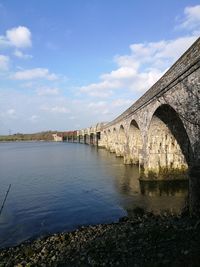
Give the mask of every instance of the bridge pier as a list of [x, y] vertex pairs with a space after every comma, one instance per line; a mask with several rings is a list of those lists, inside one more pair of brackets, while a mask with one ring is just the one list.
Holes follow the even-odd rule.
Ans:
[[83, 135], [80, 135], [79, 143], [84, 143], [84, 140]]
[[90, 136], [89, 144], [92, 145], [96, 144], [95, 143], [95, 137], [93, 133], [91, 133]]
[[84, 144], [90, 144], [90, 136], [87, 134], [85, 134], [84, 137]]

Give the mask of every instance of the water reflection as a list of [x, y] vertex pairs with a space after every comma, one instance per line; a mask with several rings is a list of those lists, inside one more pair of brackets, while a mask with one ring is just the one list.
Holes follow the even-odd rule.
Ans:
[[131, 166], [123, 164], [123, 160], [115, 157], [115, 154], [107, 154], [110, 153], [99, 149], [98, 153], [101, 160], [106, 157], [110, 157], [110, 164], [109, 168], [106, 168], [109, 176], [113, 176], [115, 187], [121, 197], [119, 199], [120, 203], [119, 204], [126, 210], [128, 214], [131, 214], [131, 211], [137, 207], [140, 207], [148, 211], [158, 214], [164, 211], [168, 211], [176, 214], [180, 213], [185, 206], [188, 194], [188, 181], [143, 181], [139, 180], [139, 170], [137, 166]]
[[3, 211], [0, 217], [0, 246], [6, 246], [15, 245], [29, 238], [56, 232], [72, 230], [82, 225], [112, 222], [127, 214], [131, 214], [132, 210], [137, 207], [141, 207], [149, 211], [159, 213], [163, 210], [168, 210], [174, 213], [178, 213], [183, 208], [187, 194], [187, 182], [139, 182], [139, 172], [137, 166], [124, 166], [122, 158], [116, 158], [115, 154], [110, 153], [106, 150], [84, 145], [64, 143], [53, 143], [38, 142], [34, 143], [8, 143], [0, 144], [0, 204], [9, 184], [13, 184]]
[[185, 181], [174, 180], [176, 181], [144, 181], [140, 180], [140, 186], [141, 194], [144, 195], [153, 197], [154, 196], [169, 196], [183, 197], [187, 197], [188, 193], [188, 181], [184, 180]]

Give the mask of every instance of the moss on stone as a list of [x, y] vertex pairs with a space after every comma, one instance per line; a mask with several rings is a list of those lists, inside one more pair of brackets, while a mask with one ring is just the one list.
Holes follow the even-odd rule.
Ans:
[[154, 169], [150, 169], [145, 172], [142, 170], [140, 174], [140, 179], [143, 180], [184, 180], [188, 179], [188, 169], [184, 166], [179, 167], [181, 168], [176, 168], [160, 167], [158, 171]]

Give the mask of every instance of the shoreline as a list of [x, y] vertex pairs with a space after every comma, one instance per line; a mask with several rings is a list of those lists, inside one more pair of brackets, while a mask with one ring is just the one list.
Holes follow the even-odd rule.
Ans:
[[79, 227], [76, 231], [59, 233], [36, 239], [27, 241], [15, 247], [0, 249], [0, 266], [16, 266], [20, 267], [24, 266], [28, 267], [35, 266], [68, 266], [72, 267], [79, 266], [170, 266], [199, 266], [200, 260], [200, 220], [188, 216], [158, 215], [154, 215], [151, 213], [145, 213], [138, 209], [137, 213], [132, 217], [124, 217], [115, 223]]

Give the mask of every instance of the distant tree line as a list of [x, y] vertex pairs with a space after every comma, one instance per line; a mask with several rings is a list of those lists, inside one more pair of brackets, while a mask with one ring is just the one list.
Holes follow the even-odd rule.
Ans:
[[53, 137], [52, 134], [56, 133], [60, 133], [62, 132], [54, 131], [46, 131], [42, 132], [34, 133], [30, 134], [16, 133], [12, 135], [0, 135], [0, 141], [53, 141]]

